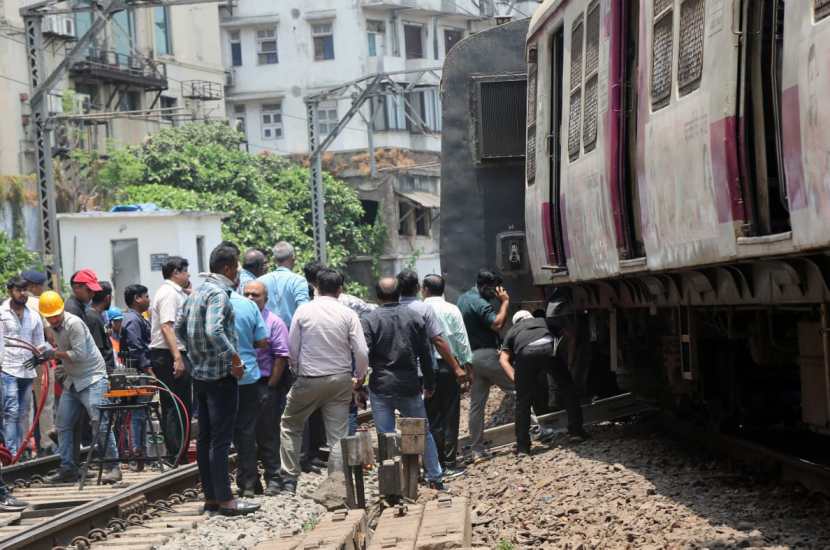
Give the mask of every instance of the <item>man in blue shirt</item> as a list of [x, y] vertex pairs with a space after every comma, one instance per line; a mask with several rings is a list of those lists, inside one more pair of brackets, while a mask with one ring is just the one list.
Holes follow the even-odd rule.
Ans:
[[309, 301], [308, 282], [301, 276], [292, 271], [295, 264], [295, 255], [293, 246], [285, 241], [280, 241], [273, 248], [274, 261], [278, 265], [275, 270], [262, 276], [258, 280], [266, 286], [268, 293], [267, 309], [278, 315], [289, 328], [294, 314], [299, 306]]
[[238, 453], [237, 483], [240, 497], [252, 497], [256, 494], [262, 494], [263, 489], [258, 475], [257, 464], [256, 424], [264, 401], [267, 396], [262, 394], [257, 383], [261, 375], [257, 359], [256, 348], [268, 347], [268, 334], [264, 321], [256, 304], [251, 300], [233, 291], [229, 297], [234, 313], [234, 320], [238, 341], [238, 352], [244, 368], [244, 373], [238, 381], [239, 389], [239, 403], [234, 432], [234, 443]]

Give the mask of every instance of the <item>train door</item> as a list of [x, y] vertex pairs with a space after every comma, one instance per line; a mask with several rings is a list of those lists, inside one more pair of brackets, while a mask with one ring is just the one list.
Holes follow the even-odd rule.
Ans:
[[744, 163], [745, 175], [743, 192], [749, 203], [752, 223], [751, 228], [754, 235], [765, 235], [790, 231], [789, 203], [785, 181], [782, 151], [781, 87], [782, 77], [784, 37], [784, 10], [785, 0], [744, 1], [745, 41], [742, 101], [745, 140]]
[[561, 146], [563, 91], [563, 67], [564, 59], [563, 40], [564, 32], [563, 28], [559, 28], [551, 37], [551, 60], [550, 129], [550, 133], [546, 144], [550, 167], [550, 198], [552, 206], [551, 211], [551, 225], [553, 229], [553, 246], [556, 265], [562, 268], [566, 267], [566, 258], [564, 246], [562, 215], [562, 209], [560, 197], [561, 181]]
[[638, 187], [636, 158], [637, 152], [637, 122], [638, 104], [637, 83], [639, 52], [639, 2], [620, 2], [621, 11], [620, 24], [621, 30], [618, 34], [621, 75], [620, 124], [619, 156], [623, 222], [624, 228], [624, 257], [629, 258], [639, 258], [645, 255], [640, 217], [640, 200]]

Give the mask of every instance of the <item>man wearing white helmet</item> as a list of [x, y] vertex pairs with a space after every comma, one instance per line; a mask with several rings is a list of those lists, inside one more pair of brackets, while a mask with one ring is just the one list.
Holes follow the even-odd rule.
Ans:
[[538, 375], [542, 372], [548, 372], [563, 398], [568, 415], [568, 432], [574, 439], [584, 439], [586, 435], [583, 428], [582, 413], [575, 387], [562, 352], [560, 329], [563, 323], [558, 319], [534, 318], [530, 312], [521, 309], [513, 317], [513, 326], [508, 332], [503, 343], [499, 356], [500, 365], [509, 379], [514, 382], [516, 390], [516, 411], [515, 425], [517, 445], [517, 454], [530, 454], [530, 419], [531, 403]]

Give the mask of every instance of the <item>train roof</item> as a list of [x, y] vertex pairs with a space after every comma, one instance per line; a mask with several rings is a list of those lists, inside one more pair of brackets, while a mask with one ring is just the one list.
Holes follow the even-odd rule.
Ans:
[[528, 31], [528, 38], [532, 37], [544, 24], [548, 20], [550, 16], [554, 14], [559, 7], [567, 3], [569, 0], [545, 0], [533, 13]]

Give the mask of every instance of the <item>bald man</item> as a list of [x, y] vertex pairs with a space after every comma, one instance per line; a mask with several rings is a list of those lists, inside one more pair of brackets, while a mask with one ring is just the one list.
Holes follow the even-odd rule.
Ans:
[[[432, 368], [431, 347], [423, 315], [401, 303], [399, 281], [391, 276], [378, 280], [376, 291], [380, 307], [364, 315], [361, 321], [369, 350], [369, 362], [371, 369], [369, 384], [371, 407], [376, 427], [379, 433], [390, 433], [395, 431], [395, 410], [400, 411], [402, 417], [427, 418], [424, 397], [430, 397], [434, 389], [435, 376]], [[443, 490], [443, 474], [434, 439], [428, 429], [424, 464], [428, 485], [434, 489]], [[419, 365], [423, 375], [423, 389], [419, 373]]]
[[247, 283], [258, 278], [267, 272], [267, 259], [264, 253], [257, 249], [251, 248], [246, 251], [242, 259], [242, 267], [239, 272], [239, 279], [238, 292], [243, 293]]
[[[279, 454], [279, 427], [286, 400], [286, 395], [292, 381], [286, 367], [288, 355], [288, 329], [280, 318], [265, 307], [267, 302], [268, 294], [265, 285], [253, 279], [243, 287], [243, 295], [253, 301], [259, 309], [266, 327], [268, 346], [256, 350], [257, 361], [261, 376], [256, 384], [261, 405], [260, 411], [256, 421], [256, 434], [257, 456], [263, 467], [265, 485], [264, 494], [272, 497], [277, 494], [284, 488], [279, 474], [281, 465]], [[255, 483], [255, 493], [262, 485], [258, 478]]]

